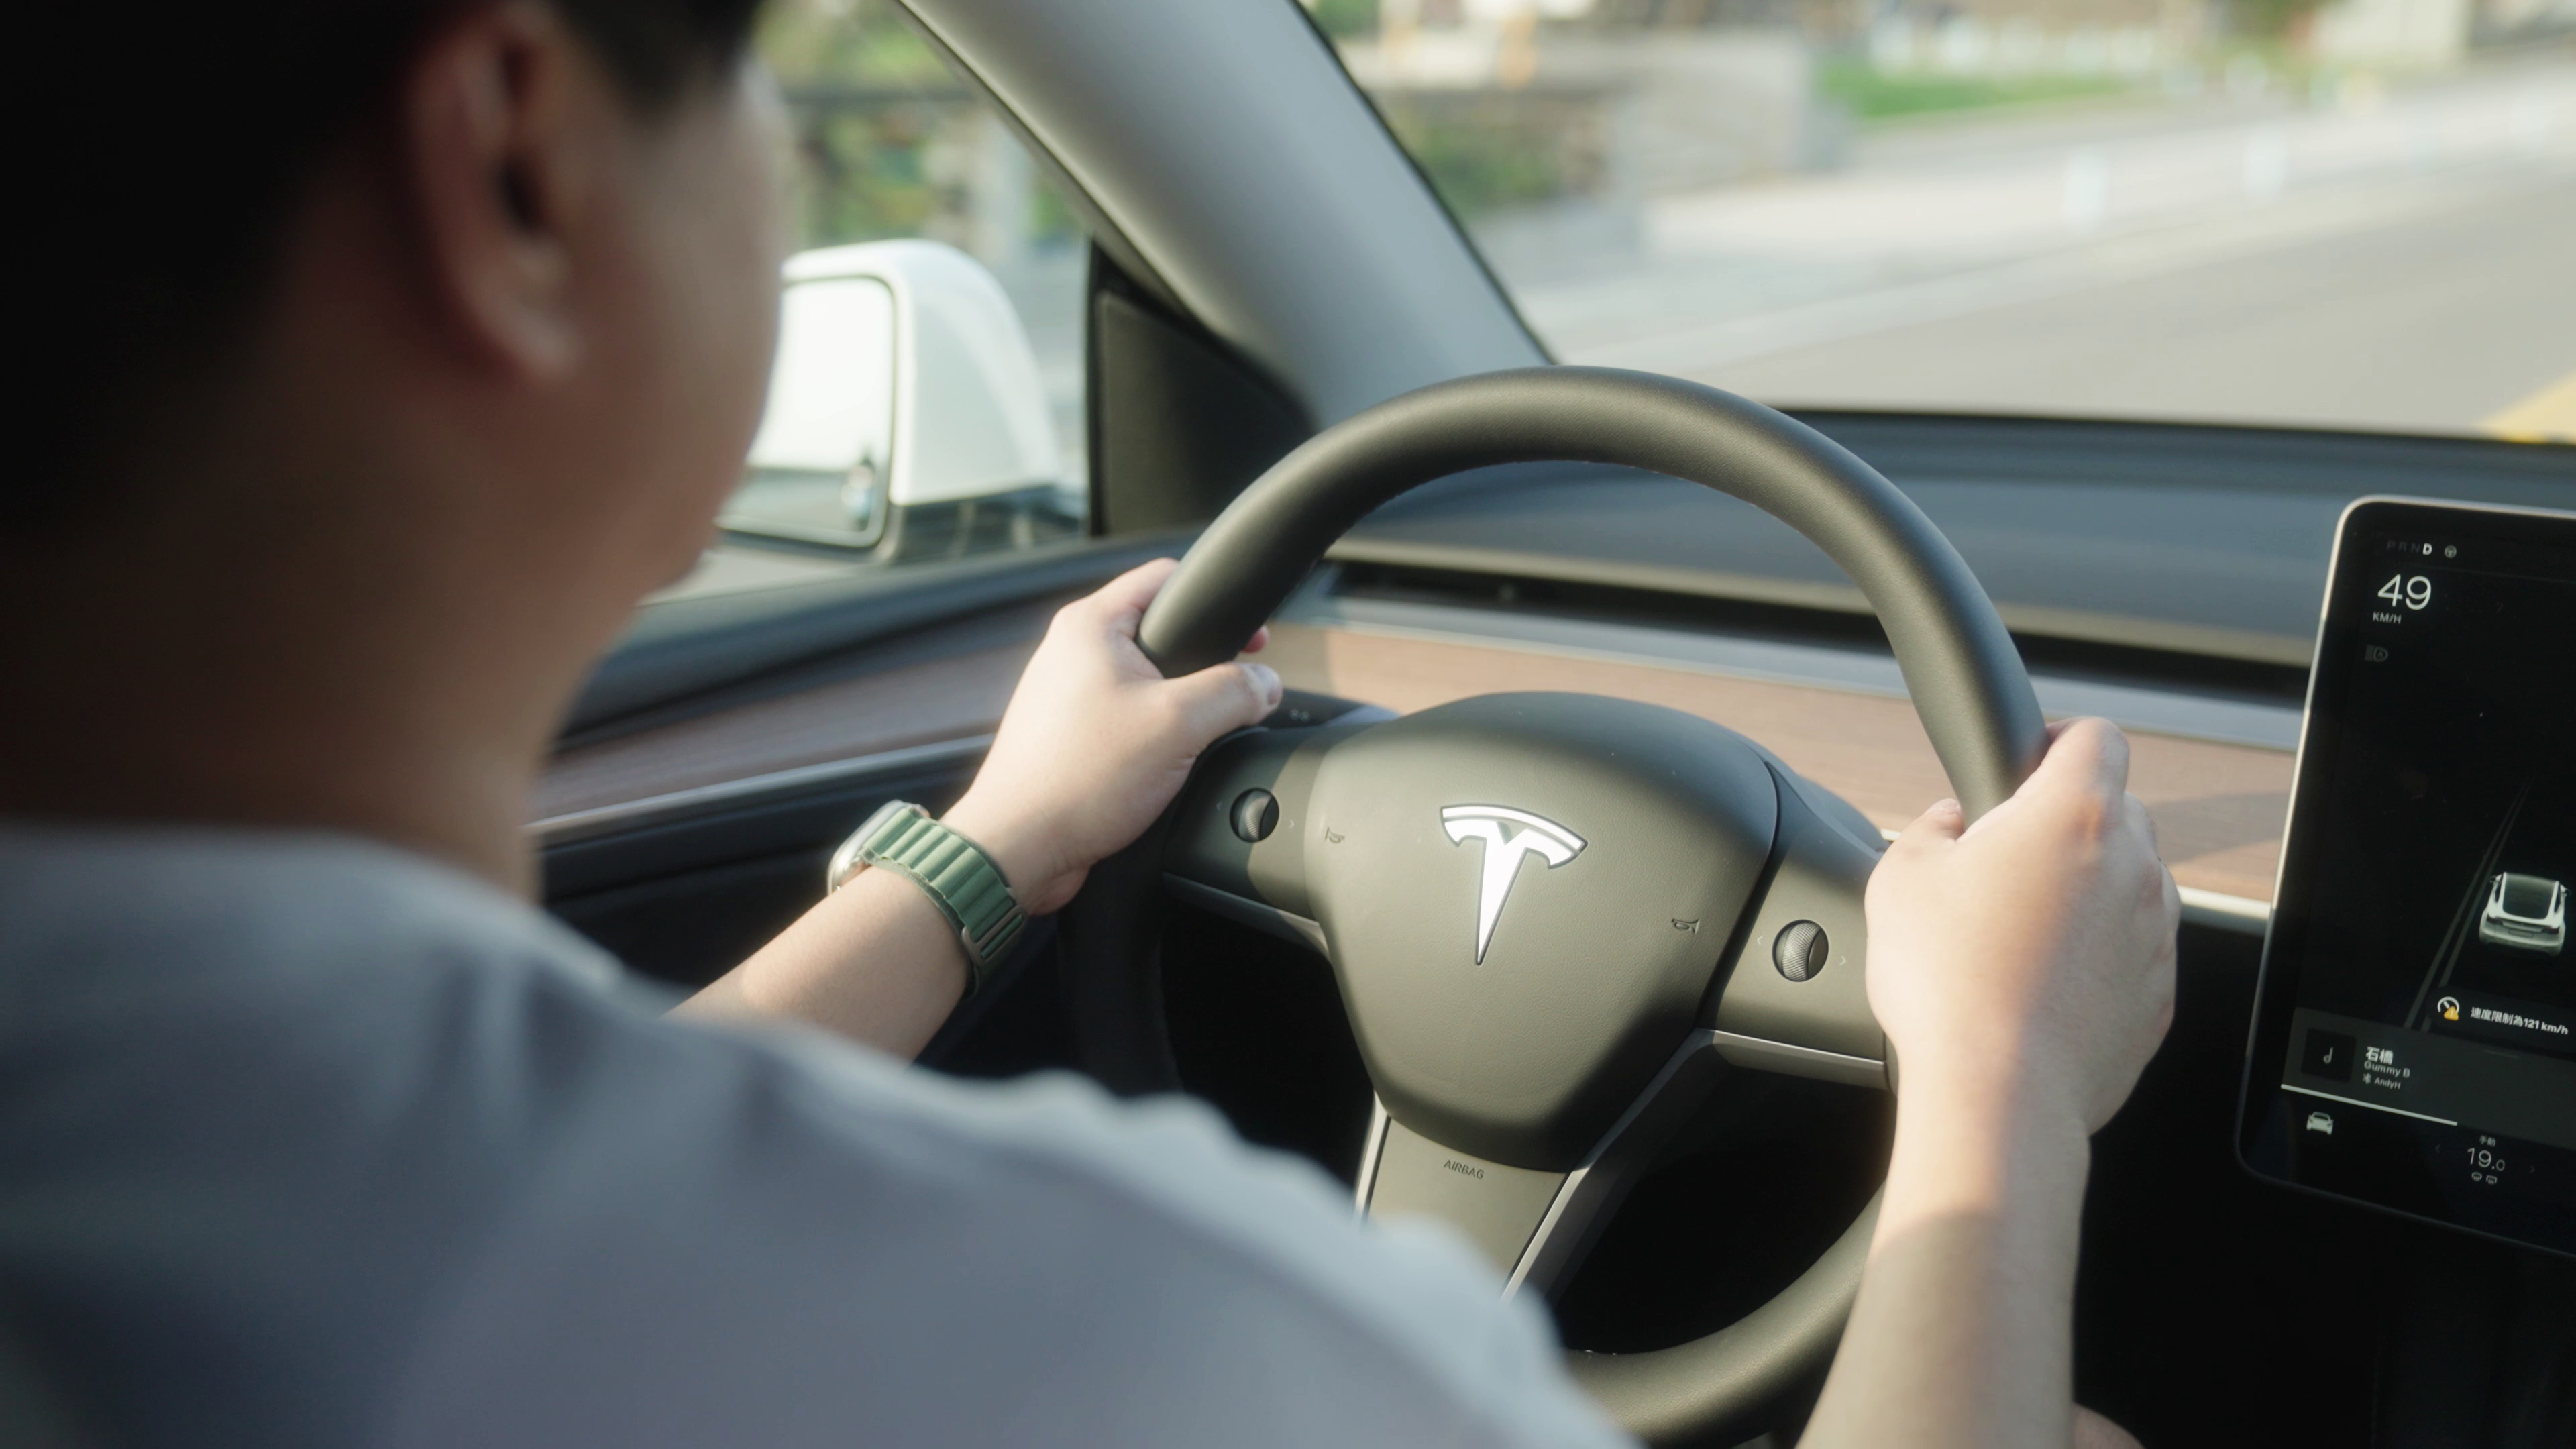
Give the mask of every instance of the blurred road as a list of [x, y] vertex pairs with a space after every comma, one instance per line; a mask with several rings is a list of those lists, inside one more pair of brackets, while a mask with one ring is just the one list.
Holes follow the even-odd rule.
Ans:
[[1910, 128], [1865, 139], [1844, 171], [1649, 201], [1633, 248], [1505, 263], [1505, 278], [1532, 324], [1561, 359], [1677, 372], [1778, 403], [2151, 417], [2576, 438], [2576, 65], [2560, 60], [2484, 70], [2400, 93], [2369, 92], [2326, 107], [2221, 98]]
[[[1763, 399], [1817, 403], [1865, 399], [1875, 407], [1979, 410], [2009, 398], [2023, 411], [2455, 432], [2482, 428], [2563, 378], [2576, 378], [2576, 173], [2537, 183], [2481, 181], [2448, 192], [2435, 215], [2325, 240], [2313, 240], [1764, 355], [1702, 369], [1703, 380]], [[2549, 430], [2576, 441], [2576, 408]]]

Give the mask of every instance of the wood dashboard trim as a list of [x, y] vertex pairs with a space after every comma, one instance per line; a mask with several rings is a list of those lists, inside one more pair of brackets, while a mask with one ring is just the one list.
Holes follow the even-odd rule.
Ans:
[[[1766, 745], [1794, 769], [1850, 800], [1883, 829], [1900, 829], [1950, 790], [1946, 778], [1909, 702], [1851, 691], [1538, 651], [1378, 634], [1363, 630], [1273, 624], [1266, 659], [1291, 686], [1368, 701], [1405, 714], [1477, 693], [1527, 689], [1599, 693], [1656, 703], [1721, 722]], [[2194, 913], [2246, 921], [2252, 909], [2269, 910], [2294, 756], [2285, 751], [2132, 731], [2131, 788], [2149, 808], [2177, 883], [2202, 898]]]
[[994, 732], [1013, 687], [1046, 627], [1047, 611], [1025, 610], [1014, 616], [988, 616], [919, 632], [834, 662], [810, 683], [557, 752], [541, 781], [533, 814], [538, 821], [561, 821], [693, 790], [727, 787], [741, 781], [919, 747], [941, 747]]
[[[1045, 622], [1032, 612], [1018, 638], [997, 639], [991, 621], [956, 631], [949, 653], [939, 649], [940, 629], [911, 636], [877, 668], [862, 657], [815, 685], [562, 752], [542, 782], [533, 829], [550, 838], [609, 832], [624, 822], [737, 792], [747, 796], [794, 789], [915, 752], [981, 750]], [[1290, 686], [1411, 712], [1470, 695], [1509, 690], [1568, 690], [1643, 700], [1717, 720], [1761, 742], [1795, 769], [1850, 800], [1882, 828], [1901, 828], [1949, 788], [1909, 702], [1850, 690], [1570, 654], [1280, 622], [1264, 657]], [[2294, 756], [2286, 751], [2132, 730], [2132, 790], [2149, 806], [2191, 918], [2236, 929], [2259, 929], [2273, 890]]]

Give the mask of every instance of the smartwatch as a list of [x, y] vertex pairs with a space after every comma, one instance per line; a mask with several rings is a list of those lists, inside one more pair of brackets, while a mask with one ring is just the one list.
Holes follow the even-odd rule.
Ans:
[[871, 865], [893, 870], [916, 884], [956, 929], [971, 966], [967, 995], [972, 995], [1004, 959], [1027, 919], [999, 866], [973, 841], [931, 818], [921, 804], [893, 800], [882, 806], [836, 849], [827, 868], [827, 891], [836, 890]]

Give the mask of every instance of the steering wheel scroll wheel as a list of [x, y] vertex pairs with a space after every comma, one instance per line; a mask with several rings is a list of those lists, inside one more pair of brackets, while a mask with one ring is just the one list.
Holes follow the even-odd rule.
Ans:
[[[1882, 846], [1852, 811], [1731, 730], [1692, 715], [1603, 696], [1522, 693], [1473, 697], [1404, 717], [1241, 732], [1208, 751], [1172, 808], [1136, 845], [1099, 868], [1065, 917], [1065, 991], [1085, 1064], [1116, 1090], [1141, 1093], [1178, 1087], [1163, 1017], [1158, 954], [1164, 902], [1176, 898], [1307, 945], [1329, 960], [1377, 1098], [1357, 1184], [1361, 1211], [1431, 1213], [1451, 1221], [1495, 1261], [1514, 1291], [1557, 1291], [1635, 1180], [1730, 1067], [1887, 1086], [1887, 1050], [1864, 997], [1862, 892]], [[1231, 658], [1344, 533], [1378, 505], [1432, 479], [1499, 463], [1574, 460], [1644, 469], [1701, 484], [1761, 507], [1821, 547], [1860, 588], [1882, 621], [1924, 726], [1970, 818], [2007, 799], [2046, 748], [2045, 723], [2013, 643], [1968, 566], [1920, 510], [1867, 464], [1800, 422], [1724, 391], [1647, 373], [1561, 366], [1491, 373], [1425, 388], [1335, 424], [1275, 464], [1206, 529], [1143, 619], [1139, 644], [1171, 676]], [[1858, 1284], [1876, 1201], [1789, 1287], [1727, 1329], [1651, 1353], [1570, 1355], [1575, 1375], [1623, 1425], [1657, 1442], [1748, 1438], [1828, 1364]]]

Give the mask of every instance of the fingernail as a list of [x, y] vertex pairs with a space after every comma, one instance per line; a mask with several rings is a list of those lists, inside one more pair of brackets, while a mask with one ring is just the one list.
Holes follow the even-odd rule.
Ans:
[[1284, 688], [1278, 675], [1274, 670], [1263, 664], [1247, 662], [1242, 666], [1252, 674], [1256, 683], [1261, 689], [1266, 707], [1276, 708], [1284, 696]]

